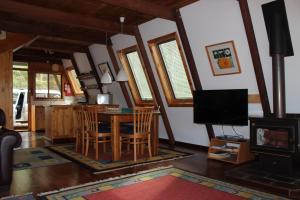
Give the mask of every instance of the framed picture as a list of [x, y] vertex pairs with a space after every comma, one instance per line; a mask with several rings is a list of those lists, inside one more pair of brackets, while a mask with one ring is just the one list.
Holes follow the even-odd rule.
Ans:
[[233, 41], [227, 41], [229, 42], [225, 42], [212, 45], [206, 46], [206, 50], [210, 63], [212, 71], [214, 76], [225, 75], [240, 73], [241, 73], [240, 67], [236, 51], [235, 46]]
[[110, 67], [108, 63], [109, 62], [106, 62], [98, 64], [98, 66], [100, 70], [100, 71], [102, 74], [102, 76], [105, 72], [109, 71], [108, 72], [110, 75], [112, 79], [112, 81], [115, 81], [115, 79], [112, 72]]

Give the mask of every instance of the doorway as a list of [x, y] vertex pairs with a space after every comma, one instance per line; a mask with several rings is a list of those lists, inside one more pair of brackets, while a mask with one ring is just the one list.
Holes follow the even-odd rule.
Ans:
[[17, 130], [28, 130], [28, 63], [14, 62], [13, 65], [13, 121], [14, 129]]

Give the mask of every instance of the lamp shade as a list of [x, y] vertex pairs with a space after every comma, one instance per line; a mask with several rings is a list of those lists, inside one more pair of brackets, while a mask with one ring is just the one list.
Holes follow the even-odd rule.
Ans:
[[101, 83], [104, 84], [111, 84], [112, 82], [112, 78], [110, 74], [109, 74], [107, 70], [103, 75], [101, 79]]
[[121, 68], [118, 73], [116, 79], [116, 80], [120, 82], [123, 81], [128, 81], [128, 77], [126, 73], [123, 68]]

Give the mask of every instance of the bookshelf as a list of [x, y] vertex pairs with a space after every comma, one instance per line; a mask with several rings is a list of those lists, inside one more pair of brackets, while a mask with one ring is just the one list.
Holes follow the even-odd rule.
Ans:
[[214, 138], [211, 141], [208, 152], [208, 158], [211, 159], [222, 161], [234, 164], [240, 164], [254, 159], [254, 155], [250, 153], [249, 142], [249, 140], [237, 141], [226, 140]]

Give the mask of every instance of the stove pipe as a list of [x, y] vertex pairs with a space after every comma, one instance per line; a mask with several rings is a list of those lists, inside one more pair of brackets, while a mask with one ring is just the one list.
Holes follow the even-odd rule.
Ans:
[[270, 46], [270, 55], [272, 58], [272, 64], [273, 86], [273, 106], [274, 114], [276, 118], [284, 118], [286, 115], [285, 92], [285, 86], [284, 57], [290, 56], [294, 55], [289, 29], [284, 0], [277, 0], [266, 4], [262, 4], [263, 13], [269, 41]]
[[281, 54], [273, 54], [272, 57], [272, 65], [273, 85], [273, 106], [275, 117], [280, 118], [284, 118], [286, 115], [285, 94], [285, 80], [284, 61], [284, 56]]

